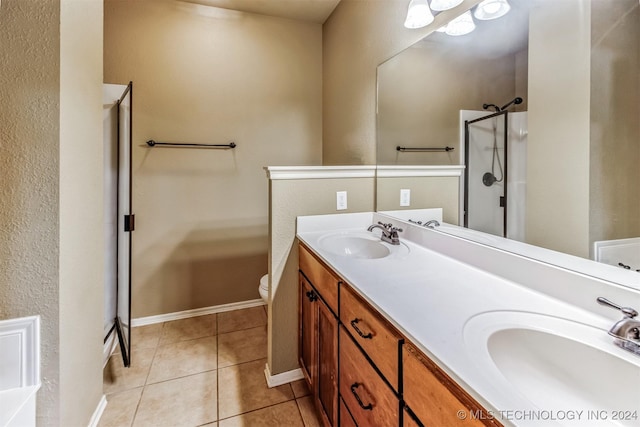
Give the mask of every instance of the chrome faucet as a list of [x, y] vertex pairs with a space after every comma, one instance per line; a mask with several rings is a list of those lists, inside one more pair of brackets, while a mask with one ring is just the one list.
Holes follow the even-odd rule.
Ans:
[[386, 224], [382, 222], [378, 222], [378, 224], [374, 224], [368, 227], [367, 231], [372, 232], [376, 227], [382, 230], [381, 240], [385, 242], [389, 243], [393, 245], [399, 245], [400, 243], [398, 232], [404, 231], [400, 228], [395, 227], [390, 223]]
[[640, 355], [640, 321], [635, 319], [639, 312], [633, 308], [620, 306], [602, 297], [598, 297], [597, 302], [601, 304], [621, 311], [624, 317], [615, 323], [608, 333], [616, 339], [615, 343], [622, 348], [636, 354]]
[[433, 229], [437, 226], [440, 226], [440, 223], [436, 220], [431, 220], [424, 223], [424, 225], [422, 226], [427, 227]]

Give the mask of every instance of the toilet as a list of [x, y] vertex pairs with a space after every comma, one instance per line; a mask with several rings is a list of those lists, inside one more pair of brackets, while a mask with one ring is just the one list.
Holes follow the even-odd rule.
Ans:
[[269, 276], [270, 275], [266, 274], [265, 275], [261, 277], [259, 287], [259, 293], [264, 302], [267, 303], [268, 301], [268, 286]]

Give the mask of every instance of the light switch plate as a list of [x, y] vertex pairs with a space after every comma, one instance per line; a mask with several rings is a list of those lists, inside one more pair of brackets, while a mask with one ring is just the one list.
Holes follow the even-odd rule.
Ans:
[[336, 192], [336, 209], [339, 210], [346, 210], [347, 208], [347, 192], [345, 191], [340, 191]]
[[400, 206], [410, 206], [410, 189], [401, 189], [400, 192]]

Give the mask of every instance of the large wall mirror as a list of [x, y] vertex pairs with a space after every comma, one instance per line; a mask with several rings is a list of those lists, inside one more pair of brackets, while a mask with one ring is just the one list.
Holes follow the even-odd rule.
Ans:
[[[485, 21], [475, 20], [475, 31], [459, 37], [436, 31], [378, 67], [377, 163], [379, 167], [377, 209], [384, 210], [444, 207], [444, 221], [585, 258], [595, 258], [594, 243], [638, 238], [631, 255], [623, 258], [629, 264], [624, 283], [640, 283], [640, 235], [640, 6], [638, 0], [509, 0], [511, 11], [501, 18]], [[388, 180], [384, 175], [385, 168], [411, 169], [426, 166], [453, 170], [465, 164], [460, 180], [432, 179], [423, 181], [407, 172]], [[414, 183], [414, 192], [426, 188], [409, 207], [398, 207], [398, 189]], [[440, 206], [428, 205], [434, 193]], [[443, 195], [458, 194], [453, 200]]]

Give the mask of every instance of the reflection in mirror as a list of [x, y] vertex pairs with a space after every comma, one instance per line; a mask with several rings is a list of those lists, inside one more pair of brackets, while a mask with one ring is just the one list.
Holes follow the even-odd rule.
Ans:
[[[481, 189], [498, 190], [490, 197], [469, 187], [468, 199], [502, 201], [506, 206], [495, 209], [482, 221], [503, 224], [506, 212], [507, 227], [490, 230], [465, 217], [465, 196], [464, 175], [452, 179], [460, 183], [455, 195], [451, 194], [451, 180], [428, 202], [399, 207], [397, 196], [389, 191], [391, 177], [378, 179], [378, 210], [389, 210], [444, 207], [443, 221], [474, 228], [580, 257], [602, 260], [634, 274], [640, 266], [640, 243], [627, 239], [640, 237], [640, 167], [640, 34], [640, 8], [637, 0], [580, 0], [559, 2], [547, 0], [510, 0], [512, 10], [504, 17], [491, 21], [476, 21], [477, 30], [466, 36], [454, 37], [435, 32], [378, 67], [377, 162], [383, 168], [436, 165], [466, 165], [467, 172], [478, 175], [467, 178]], [[507, 106], [507, 134], [516, 140], [503, 143], [504, 123], [492, 118], [467, 131], [469, 153], [465, 153], [465, 123], [495, 112], [517, 97], [523, 98], [523, 103]], [[398, 146], [408, 148], [454, 148], [449, 151], [397, 151]], [[480, 164], [464, 157], [473, 151], [486, 152]], [[409, 174], [403, 173], [402, 188], [412, 189]], [[640, 284], [640, 276], [628, 276], [628, 282]], [[523, 114], [522, 124], [516, 126], [517, 114]], [[483, 143], [473, 142], [482, 134], [487, 138]], [[452, 198], [456, 201], [456, 212], [449, 208]], [[506, 176], [506, 188], [499, 180], [503, 172]], [[473, 214], [472, 207], [467, 205], [467, 215]]]

